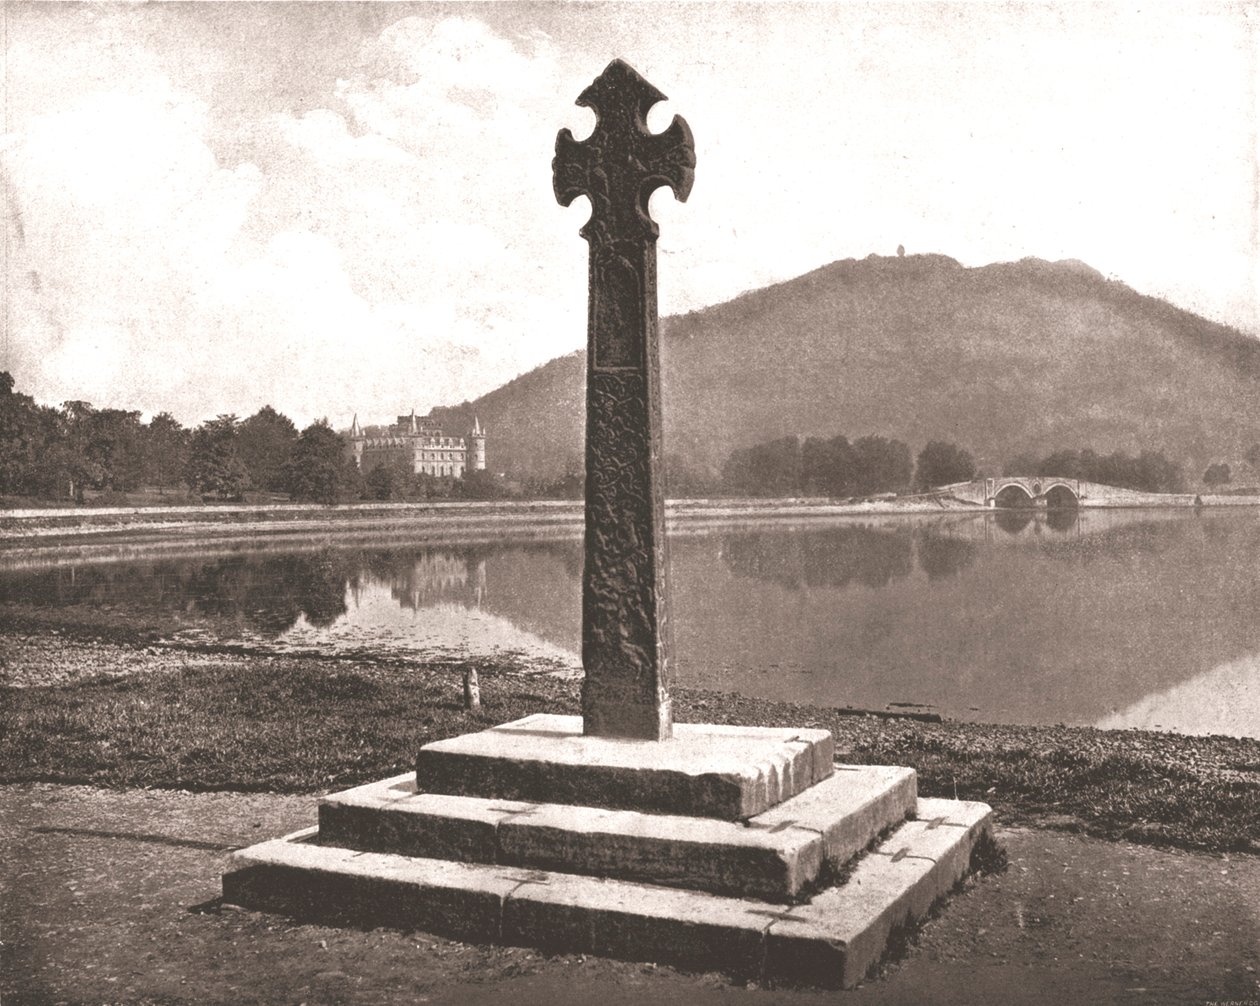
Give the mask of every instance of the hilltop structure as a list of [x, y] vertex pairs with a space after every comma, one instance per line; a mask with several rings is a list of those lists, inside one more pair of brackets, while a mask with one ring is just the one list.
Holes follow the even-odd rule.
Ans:
[[414, 410], [408, 415], [398, 416], [396, 422], [383, 430], [361, 428], [355, 414], [350, 433], [351, 448], [357, 467], [366, 473], [379, 466], [403, 465], [414, 474], [426, 474], [437, 477], [460, 478], [467, 472], [484, 470], [486, 465], [486, 433], [475, 416], [472, 429], [464, 436], [447, 436], [430, 415], [418, 418]]

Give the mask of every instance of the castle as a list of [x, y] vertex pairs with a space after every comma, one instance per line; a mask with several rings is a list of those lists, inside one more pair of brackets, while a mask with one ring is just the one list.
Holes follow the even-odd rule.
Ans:
[[365, 474], [380, 466], [403, 465], [414, 474], [426, 474], [437, 477], [458, 478], [469, 472], [485, 470], [486, 464], [486, 433], [475, 416], [472, 430], [464, 437], [448, 436], [432, 422], [431, 416], [417, 418], [414, 410], [408, 415], [397, 416], [397, 422], [382, 431], [366, 432], [358, 423], [356, 413], [350, 431], [350, 443], [355, 463]]

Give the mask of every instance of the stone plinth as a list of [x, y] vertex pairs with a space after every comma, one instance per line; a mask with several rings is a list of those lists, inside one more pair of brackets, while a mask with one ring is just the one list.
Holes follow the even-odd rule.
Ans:
[[425, 745], [417, 757], [417, 785], [422, 792], [589, 806], [735, 820], [751, 818], [802, 792], [832, 773], [833, 743], [830, 733], [820, 730], [678, 724], [669, 740], [654, 742], [584, 735], [581, 717], [538, 714], [491, 729]]
[[844, 987], [858, 983], [881, 960], [894, 930], [921, 919], [958, 881], [979, 838], [989, 826], [990, 810], [982, 804], [924, 800], [933, 817], [904, 823], [857, 861], [846, 883], [820, 891], [805, 903], [792, 905], [569, 873], [369, 852], [319, 845], [316, 828], [234, 853], [232, 870], [223, 879], [225, 900], [251, 907], [288, 912], [308, 921], [417, 928], [463, 940], [536, 947], [551, 952], [586, 953], [666, 963], [695, 970], [719, 970], [736, 977], [764, 982]]
[[[418, 759], [419, 771], [324, 797], [319, 804], [319, 827], [237, 852], [223, 880], [225, 900], [320, 922], [411, 927], [462, 939], [664, 962], [766, 982], [848, 986], [862, 979], [884, 954], [892, 933], [924, 916], [967, 871], [974, 845], [989, 826], [990, 812], [983, 804], [917, 798], [913, 770], [831, 764], [831, 737], [822, 732], [679, 725], [671, 742], [620, 741], [584, 736], [577, 717], [540, 716], [428, 746]], [[705, 813], [688, 812], [693, 798]]]

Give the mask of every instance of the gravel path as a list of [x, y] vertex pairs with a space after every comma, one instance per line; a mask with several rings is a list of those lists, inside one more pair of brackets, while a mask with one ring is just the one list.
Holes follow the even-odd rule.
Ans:
[[[578, 1006], [687, 1001], [688, 1005], [834, 1003], [837, 994], [738, 987], [715, 975], [685, 975], [663, 967], [572, 956], [545, 957], [525, 949], [470, 946], [412, 931], [330, 929], [218, 905], [219, 879], [227, 850], [314, 823], [314, 797], [156, 791], [104, 791], [84, 787], [28, 784], [0, 787], [4, 941], [0, 965], [0, 999], [12, 1003], [443, 1003]], [[1011, 858], [1007, 873], [975, 880], [926, 926], [905, 959], [843, 1000], [851, 1004], [970, 1003], [1019, 1004], [1260, 1002], [1260, 859], [1168, 851], [1036, 830], [1005, 829], [999, 835]]]

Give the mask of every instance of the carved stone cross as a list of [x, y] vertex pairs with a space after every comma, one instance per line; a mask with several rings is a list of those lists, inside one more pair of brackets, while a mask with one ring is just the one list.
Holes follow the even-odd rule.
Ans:
[[580, 232], [589, 244], [589, 282], [586, 455], [585, 560], [583, 587], [583, 724], [587, 735], [663, 740], [672, 736], [670, 639], [661, 462], [661, 420], [656, 275], [657, 226], [648, 215], [648, 198], [655, 189], [667, 185], [684, 202], [693, 183], [695, 159], [691, 130], [678, 116], [661, 135], [647, 132], [646, 113], [665, 96], [622, 60], [614, 60], [576, 100], [598, 116], [592, 136], [579, 143], [567, 128], [559, 131], [553, 164], [555, 196], [562, 206], [585, 194], [593, 212]]

